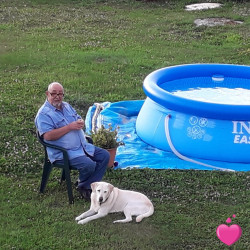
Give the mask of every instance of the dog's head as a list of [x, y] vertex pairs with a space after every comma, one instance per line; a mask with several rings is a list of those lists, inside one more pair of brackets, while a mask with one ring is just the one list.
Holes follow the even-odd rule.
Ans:
[[103, 203], [107, 200], [110, 195], [110, 194], [113, 190], [114, 186], [111, 184], [104, 182], [95, 182], [91, 184], [91, 187], [93, 196], [90, 198], [95, 197], [96, 201], [101, 204], [102, 203]]

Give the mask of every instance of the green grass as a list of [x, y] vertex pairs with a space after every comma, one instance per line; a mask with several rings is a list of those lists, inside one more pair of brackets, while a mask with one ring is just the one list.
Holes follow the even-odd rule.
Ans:
[[[83, 226], [78, 225], [73, 221], [77, 215], [88, 209], [90, 204], [82, 201], [75, 190], [76, 201], [73, 206], [68, 205], [65, 185], [59, 185], [59, 172], [53, 171], [44, 196], [38, 192], [42, 168], [43, 150], [35, 137], [34, 118], [38, 109], [45, 100], [45, 90], [50, 82], [59, 81], [64, 85], [66, 94], [65, 100], [71, 103], [83, 117], [89, 106], [95, 102], [128, 100], [145, 98], [142, 88], [142, 83], [147, 74], [158, 68], [187, 63], [211, 63], [250, 64], [249, 30], [250, 24], [249, 2], [220, 1], [224, 8], [205, 11], [187, 12], [183, 9], [187, 3], [199, 2], [186, 0], [174, 1], [125, 1], [43, 0], [1, 0], [0, 5], [0, 132], [0, 156], [1, 188], [0, 192], [1, 204], [0, 214], [1, 222], [0, 245], [1, 249], [229, 249], [216, 237], [216, 228], [235, 213], [233, 223], [241, 226], [243, 233], [239, 241], [233, 245], [231, 249], [247, 249], [250, 245], [249, 209], [250, 203], [250, 172], [238, 173], [227, 173], [214, 171], [150, 170], [124, 170], [108, 171], [103, 179], [121, 188], [136, 190], [147, 194], [152, 200], [155, 206], [155, 214], [138, 225], [134, 222], [123, 225], [111, 224], [114, 219], [122, 218], [123, 214], [113, 214]], [[196, 27], [193, 23], [196, 18], [223, 17], [243, 21], [243, 25], [214, 27]]]

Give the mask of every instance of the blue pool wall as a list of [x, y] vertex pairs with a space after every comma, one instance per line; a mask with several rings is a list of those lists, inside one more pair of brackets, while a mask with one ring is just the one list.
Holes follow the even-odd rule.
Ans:
[[175, 96], [161, 88], [161, 85], [173, 80], [194, 77], [211, 77], [218, 76], [224, 78], [223, 84], [227, 84], [227, 77], [235, 78], [235, 82], [243, 83], [243, 87], [250, 88], [250, 67], [246, 66], [213, 64], [209, 65], [200, 64], [198, 65], [184, 65], [171, 67], [158, 70], [150, 74], [144, 81], [144, 90], [148, 97], [146, 99], [139, 113], [136, 123], [136, 131], [139, 137], [145, 142], [152, 146], [162, 150], [171, 151], [169, 144], [166, 137], [165, 124], [166, 115], [171, 115], [169, 122], [169, 127], [171, 139], [176, 148], [181, 154], [192, 157], [204, 159], [229, 162], [250, 163], [250, 156], [249, 152], [250, 146], [250, 105], [228, 105], [212, 103], [208, 103], [186, 99], [181, 97]]

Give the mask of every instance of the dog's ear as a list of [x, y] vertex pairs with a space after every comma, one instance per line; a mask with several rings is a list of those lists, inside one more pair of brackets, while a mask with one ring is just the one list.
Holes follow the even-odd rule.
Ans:
[[114, 187], [112, 184], [108, 184], [108, 188], [110, 193], [113, 191]]
[[90, 183], [92, 184], [90, 185], [93, 192], [94, 192], [97, 185], [97, 182], [92, 182], [94, 183]]

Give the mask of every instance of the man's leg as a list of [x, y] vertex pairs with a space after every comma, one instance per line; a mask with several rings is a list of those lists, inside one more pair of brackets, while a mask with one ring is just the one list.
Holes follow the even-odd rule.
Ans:
[[[86, 155], [84, 155], [73, 159], [69, 161], [70, 166], [75, 168], [78, 169], [79, 173], [79, 182], [85, 183], [83, 182], [87, 180], [95, 171], [97, 163], [95, 162]], [[86, 200], [90, 200], [90, 196], [91, 192], [90, 186], [88, 187], [83, 186], [80, 189], [78, 184], [78, 191], [81, 193], [82, 197], [86, 199]], [[58, 164], [63, 164], [63, 160], [59, 160], [55, 162]]]
[[[90, 197], [91, 191], [90, 183], [98, 181], [101, 181], [105, 173], [109, 160], [110, 155], [108, 151], [97, 147], [95, 147], [95, 152], [93, 156], [88, 155], [84, 155], [80, 157], [70, 160], [70, 165], [75, 168], [79, 170], [79, 178], [78, 189], [81, 194], [87, 199], [91, 198]], [[60, 161], [56, 161], [56, 163], [62, 163], [63, 165], [63, 160], [58, 160]]]
[[[81, 156], [74, 159], [70, 160], [70, 166], [74, 167], [74, 168], [78, 169], [79, 173], [79, 178], [78, 182], [81, 183], [82, 183], [87, 180], [95, 172], [96, 166], [96, 162], [95, 162], [87, 156], [85, 155]], [[83, 188], [88, 189], [91, 187], [83, 186]]]
[[84, 180], [85, 179], [81, 178], [81, 169], [80, 172], [80, 177], [79, 175], [80, 182], [78, 185], [79, 188], [90, 189], [90, 184], [97, 181], [101, 181], [104, 175], [109, 161], [110, 155], [108, 151], [104, 149], [97, 147], [95, 147], [95, 151], [93, 156], [89, 156], [89, 159], [93, 161], [96, 164], [94, 169], [89, 177]]

